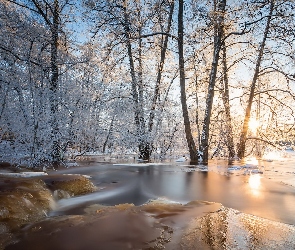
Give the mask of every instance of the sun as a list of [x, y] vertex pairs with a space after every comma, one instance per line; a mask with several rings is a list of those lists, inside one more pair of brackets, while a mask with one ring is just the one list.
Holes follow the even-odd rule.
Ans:
[[248, 126], [249, 126], [249, 128], [252, 132], [256, 132], [256, 131], [259, 126], [259, 121], [258, 121], [254, 118], [250, 118]]

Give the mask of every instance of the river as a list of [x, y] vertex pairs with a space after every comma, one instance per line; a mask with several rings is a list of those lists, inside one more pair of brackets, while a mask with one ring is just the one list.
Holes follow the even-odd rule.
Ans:
[[225, 206], [247, 213], [283, 223], [295, 225], [295, 188], [291, 184], [295, 184], [295, 161], [292, 153], [282, 158], [275, 160], [257, 161], [250, 158], [244, 162], [234, 162], [229, 166], [227, 162], [220, 160], [210, 160], [208, 167], [194, 165], [190, 165], [186, 162], [180, 163], [105, 163], [99, 158], [93, 157], [91, 162], [78, 167], [57, 171], [58, 174], [81, 174], [89, 176], [94, 184], [98, 187], [98, 191], [87, 195], [60, 200], [51, 215], [74, 214], [83, 214], [84, 209], [92, 204], [115, 205], [125, 203], [132, 203], [139, 206], [150, 200], [160, 198], [173, 202], [179, 202], [183, 204], [195, 200], [201, 200], [221, 203]]
[[211, 160], [208, 166], [192, 165], [187, 162], [176, 162], [172, 160], [168, 162], [139, 163], [132, 159], [108, 159], [98, 156], [90, 156], [78, 162], [78, 166], [59, 169], [48, 173], [52, 180], [60, 178], [61, 174], [74, 174], [83, 175], [90, 179], [97, 188], [95, 192], [72, 197], [66, 194], [64, 199], [55, 200], [50, 213], [44, 218], [33, 223], [29, 223], [11, 234], [6, 232], [8, 246], [2, 248], [6, 250], [66, 250], [90, 250], [167, 249], [171, 250], [220, 249], [272, 249], [276, 250], [295, 249], [295, 153], [291, 151], [270, 154], [264, 161], [251, 158], [240, 161], [227, 162], [223, 160]]

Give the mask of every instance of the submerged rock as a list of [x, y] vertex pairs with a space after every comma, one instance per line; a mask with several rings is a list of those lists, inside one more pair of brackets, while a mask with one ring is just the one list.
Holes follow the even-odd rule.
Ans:
[[57, 189], [58, 190], [54, 190], [53, 195], [53, 197], [56, 199], [54, 200], [66, 199], [70, 198], [70, 194], [67, 192], [63, 190]]
[[83, 176], [77, 175], [46, 175], [30, 178], [26, 175], [11, 174], [8, 177], [6, 173], [0, 177], [0, 250], [4, 248], [2, 247], [9, 242], [13, 241], [14, 236], [13, 232], [18, 230], [25, 225], [29, 223], [33, 223], [47, 216], [48, 212], [54, 208], [56, 200], [86, 193], [92, 192], [96, 189], [92, 182]]
[[[27, 228], [23, 229], [23, 236], [17, 244], [8, 246], [6, 249], [41, 249], [45, 250], [54, 249], [69, 249], [73, 250], [84, 249], [98, 249], [102, 250], [107, 249], [121, 250], [134, 249], [148, 249], [149, 245], [154, 247], [149, 249], [163, 249], [164, 242], [162, 243], [166, 230], [163, 226], [155, 221], [150, 219], [142, 213], [132, 209], [123, 210], [114, 208], [109, 210], [100, 210], [96, 215], [78, 216], [76, 215], [55, 217], [50, 220], [43, 221]], [[157, 248], [161, 245], [161, 248]]]
[[3, 244], [12, 238], [11, 232], [18, 229], [23, 225], [27, 223], [35, 222], [47, 215], [48, 211], [50, 211], [54, 205], [54, 203], [51, 192], [47, 188], [43, 180], [22, 178], [11, 178], [9, 179], [1, 177], [0, 182], [0, 250]]
[[47, 188], [45, 184], [41, 179], [37, 179], [12, 178], [12, 179], [0, 178], [0, 221], [9, 221], [9, 224], [12, 229], [28, 221], [35, 221], [39, 219], [45, 215], [49, 210], [53, 208], [54, 203], [51, 192]]
[[239, 249], [243, 250], [252, 249], [278, 250], [295, 249], [295, 228], [294, 226], [276, 222], [248, 214], [245, 214], [233, 209], [222, 207], [218, 212], [211, 213], [199, 218], [195, 218], [191, 220], [186, 231], [181, 240], [180, 244], [183, 249], [191, 250], [196, 249], [195, 246], [199, 246], [199, 249]]
[[[80, 175], [65, 175], [59, 174], [61, 175], [50, 175], [41, 177], [44, 181], [50, 190], [54, 191], [58, 190], [62, 190], [66, 192], [71, 196], [81, 195], [93, 192], [97, 189], [96, 188], [90, 180], [84, 176]], [[60, 197], [63, 198], [65, 197]]]

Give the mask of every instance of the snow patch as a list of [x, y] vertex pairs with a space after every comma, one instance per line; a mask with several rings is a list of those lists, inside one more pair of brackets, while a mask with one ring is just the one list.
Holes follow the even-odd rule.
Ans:
[[150, 203], [157, 204], [182, 204], [182, 203], [171, 200], [165, 197], [159, 197], [156, 199], [151, 199], [149, 200], [145, 203], [142, 205], [148, 204], [152, 204]]
[[117, 164], [112, 164], [115, 166], [124, 166], [139, 167], [146, 167], [152, 165], [150, 164], [143, 163], [135, 164], [131, 164], [119, 163]]
[[30, 177], [41, 176], [48, 175], [47, 173], [43, 172], [21, 172], [19, 173], [0, 173], [0, 176], [15, 177], [27, 177], [25, 178]]
[[77, 162], [67, 162], [65, 163], [66, 167], [72, 167], [79, 166]]

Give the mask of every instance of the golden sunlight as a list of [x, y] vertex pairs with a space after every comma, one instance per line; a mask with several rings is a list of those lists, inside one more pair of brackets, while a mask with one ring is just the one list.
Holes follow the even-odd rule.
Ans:
[[254, 157], [249, 157], [251, 158], [246, 158], [246, 164], [257, 165], [259, 164], [258, 159]]
[[252, 132], [256, 132], [256, 131], [259, 126], [259, 121], [258, 121], [254, 118], [250, 118], [249, 122], [248, 126], [249, 124], [249, 128]]
[[249, 182], [250, 188], [255, 189], [259, 189], [261, 183], [260, 178], [261, 180], [261, 176], [257, 174], [252, 174], [254, 175], [250, 175], [249, 180]]
[[281, 153], [282, 152], [276, 151], [268, 151], [270, 152], [266, 152], [263, 156], [263, 159], [269, 161], [278, 160], [282, 158]]
[[260, 182], [261, 176], [257, 174], [252, 174], [254, 175], [250, 175], [249, 180], [250, 192], [251, 192], [253, 196], [257, 197], [261, 197], [261, 180]]

